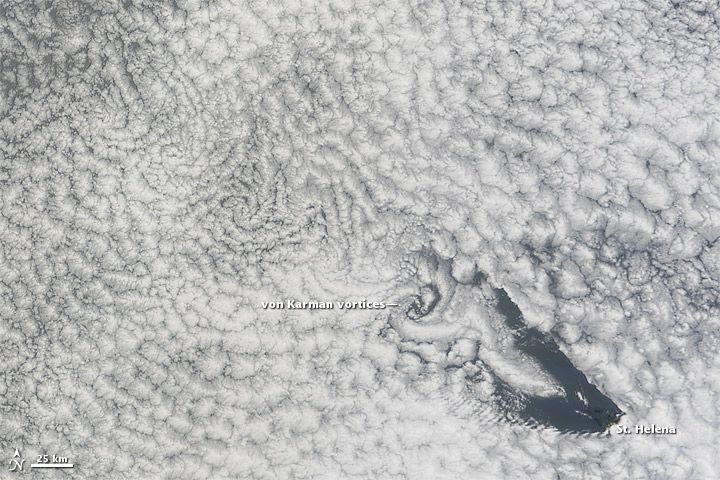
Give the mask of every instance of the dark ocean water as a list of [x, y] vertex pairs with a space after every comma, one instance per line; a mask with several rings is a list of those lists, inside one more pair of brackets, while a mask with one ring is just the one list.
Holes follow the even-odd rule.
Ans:
[[537, 361], [561, 386], [565, 392], [565, 396], [547, 397], [534, 396], [515, 391], [508, 385], [500, 381], [498, 394], [507, 405], [513, 405], [513, 414], [523, 420], [557, 429], [564, 432], [589, 433], [603, 432], [624, 414], [614, 402], [588, 381], [587, 377], [571, 363], [552, 337], [532, 327], [528, 327], [519, 308], [510, 298], [504, 289], [494, 289], [498, 302], [498, 309], [505, 319], [507, 325], [513, 332], [517, 348]]

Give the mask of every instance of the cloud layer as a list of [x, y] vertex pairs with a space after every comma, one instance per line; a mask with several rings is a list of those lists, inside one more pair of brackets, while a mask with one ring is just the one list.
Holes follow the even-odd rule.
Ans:
[[[718, 308], [720, 204], [716, 158], [720, 152], [718, 6], [711, 1], [498, 2], [87, 1], [16, 2], [0, 8], [0, 329], [3, 361], [1, 451], [67, 455], [76, 465], [69, 479], [463, 478], [713, 478], [718, 476]], [[567, 357], [628, 414], [622, 422], [677, 426], [675, 436], [576, 437], [503, 423], [467, 404], [450, 389], [442, 367], [469, 354], [463, 339], [476, 334], [491, 346], [505, 341], [476, 322], [488, 309], [453, 294], [480, 272], [512, 298], [530, 325], [556, 337]], [[403, 307], [440, 293], [433, 315], [408, 315], [404, 323], [431, 336], [421, 357], [391, 334], [392, 319], [407, 310], [264, 310], [260, 303], [278, 299], [398, 302]], [[510, 372], [524, 360], [498, 349]]]

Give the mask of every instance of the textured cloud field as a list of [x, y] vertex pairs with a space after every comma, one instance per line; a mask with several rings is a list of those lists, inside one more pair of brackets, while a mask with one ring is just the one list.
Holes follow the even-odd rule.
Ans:
[[[710, 479], [719, 478], [720, 293], [720, 143], [720, 9], [715, 1], [376, 2], [362, 1], [2, 1], [0, 5], [0, 448], [4, 463], [18, 447], [28, 462], [43, 453], [66, 455], [76, 466], [71, 470], [10, 472], [4, 464], [0, 478], [147, 479]], [[552, 336], [573, 364], [626, 413], [619, 423], [677, 427], [677, 435], [572, 435], [508, 419], [487, 399], [489, 383], [467, 384], [479, 358], [526, 391], [546, 396], [559, 388], [513, 347], [495, 321], [490, 287], [505, 290], [531, 327]], [[387, 309], [263, 309], [262, 302], [292, 300], [398, 302]]]

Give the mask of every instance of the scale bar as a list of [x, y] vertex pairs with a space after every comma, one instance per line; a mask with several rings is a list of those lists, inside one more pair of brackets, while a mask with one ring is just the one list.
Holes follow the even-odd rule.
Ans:
[[75, 466], [71, 463], [33, 463], [32, 465], [31, 463], [31, 468], [72, 468]]

